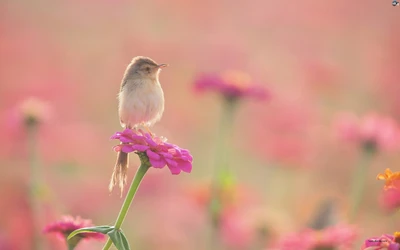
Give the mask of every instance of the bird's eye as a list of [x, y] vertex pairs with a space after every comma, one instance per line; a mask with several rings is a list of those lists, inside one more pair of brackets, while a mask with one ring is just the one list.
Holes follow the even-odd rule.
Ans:
[[150, 67], [146, 67], [146, 71], [150, 72]]

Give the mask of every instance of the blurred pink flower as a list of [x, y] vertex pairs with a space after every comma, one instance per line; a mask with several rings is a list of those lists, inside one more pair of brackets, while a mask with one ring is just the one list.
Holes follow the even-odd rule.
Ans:
[[298, 168], [308, 168], [315, 165], [315, 160], [318, 159], [318, 152], [320, 149], [320, 141], [316, 142], [316, 138], [320, 138], [319, 129], [320, 118], [315, 105], [310, 97], [298, 92], [290, 92], [289, 95], [285, 93], [274, 95], [274, 100], [270, 105], [248, 110], [245, 119], [239, 120], [241, 128], [247, 131], [253, 131], [252, 133], [248, 133], [245, 139], [241, 141], [238, 145], [242, 145], [244, 149], [252, 148], [252, 152], [257, 154], [262, 158], [268, 161], [278, 161], [280, 166], [284, 166]]
[[398, 188], [391, 188], [387, 190], [385, 190], [383, 191], [380, 198], [380, 204], [382, 208], [389, 212], [390, 212], [396, 209], [400, 208], [400, 189]]
[[167, 165], [172, 174], [178, 174], [182, 171], [190, 173], [192, 169], [192, 164], [193, 158], [188, 150], [179, 147], [173, 144], [167, 143], [165, 138], [161, 137], [152, 137], [151, 135], [140, 130], [136, 131], [128, 129], [123, 130], [125, 131], [115, 133], [110, 139], [118, 139], [122, 144], [115, 146], [114, 149], [117, 152], [122, 151], [126, 153], [130, 153], [136, 151], [146, 153], [152, 166], [156, 168], [162, 168]]
[[[46, 226], [44, 230], [42, 231], [45, 233], [56, 233], [59, 238], [63, 240], [67, 238], [70, 233], [76, 230], [81, 228], [93, 226], [91, 220], [87, 220], [83, 219], [79, 216], [75, 218], [71, 216], [63, 216], [61, 220], [57, 221]], [[78, 237], [83, 238], [89, 239], [91, 238], [100, 240], [105, 239], [104, 235], [100, 233], [83, 233], [78, 235], [80, 236]]]
[[[138, 237], [144, 241], [145, 245], [142, 249], [197, 249], [201, 243], [193, 239], [202, 234], [207, 221], [205, 210], [199, 207], [191, 197], [185, 194], [187, 187], [175, 187], [169, 192], [163, 192], [163, 194], [150, 197], [138, 204], [137, 209], [143, 215], [132, 223], [138, 225]], [[153, 238], [156, 233], [157, 239]]]
[[194, 89], [199, 92], [210, 91], [214, 91], [222, 95], [228, 99], [233, 99], [247, 97], [255, 99], [264, 100], [269, 98], [270, 94], [264, 86], [252, 83], [250, 76], [242, 72], [236, 71], [227, 71], [219, 75], [202, 75], [197, 78], [195, 82]]
[[[52, 115], [52, 111], [50, 103], [46, 102], [39, 98], [35, 97], [26, 97], [17, 102], [13, 102], [9, 105], [5, 107], [1, 115], [5, 118], [5, 122], [0, 129], [4, 133], [0, 135], [4, 141], [8, 141], [7, 147], [1, 148], [0, 152], [4, 152], [5, 155], [9, 155], [8, 151], [12, 151], [11, 149], [14, 144], [20, 144], [21, 140], [25, 144], [25, 139], [27, 132], [26, 128], [29, 126], [35, 125], [38, 123], [43, 123], [40, 125], [44, 125], [44, 128], [38, 128], [38, 132], [42, 132], [46, 129]], [[15, 148], [21, 150], [21, 146], [19, 145]]]
[[357, 236], [355, 228], [351, 226], [347, 225], [335, 225], [337, 226], [328, 227], [322, 230], [306, 229], [299, 233], [295, 233], [287, 235], [279, 241], [274, 249], [285, 250], [291, 250], [295, 249], [300, 250], [331, 249], [335, 249], [342, 250], [352, 249], [353, 242], [354, 242]]
[[11, 115], [10, 119], [14, 121], [14, 123], [20, 124], [29, 125], [42, 122], [48, 120], [51, 115], [51, 109], [49, 104], [35, 97], [31, 97], [26, 99], [19, 104], [17, 106], [14, 111]]
[[379, 237], [375, 237], [367, 239], [361, 247], [361, 250], [399, 250], [400, 248], [400, 237], [399, 239], [400, 233], [397, 232], [393, 235], [385, 234]]
[[372, 113], [371, 113], [361, 118], [361, 119], [352, 114], [343, 114], [338, 117], [335, 126], [339, 137], [346, 141], [358, 143], [361, 146], [376, 149], [389, 150], [399, 147], [400, 131], [398, 126], [395, 121], [391, 118]]
[[11, 244], [9, 239], [4, 236], [6, 235], [0, 234], [0, 249], [3, 250], [11, 250], [16, 248], [13, 248]]
[[306, 82], [314, 87], [318, 88], [330, 86], [338, 82], [339, 69], [330, 63], [319, 60], [314, 60], [310, 59], [304, 62], [303, 60], [302, 64], [306, 78]]
[[249, 206], [245, 206], [241, 207], [231, 208], [226, 208], [222, 211], [220, 221], [220, 236], [223, 243], [231, 248], [248, 249], [255, 239], [257, 232], [257, 228], [255, 224], [253, 219], [249, 214]]

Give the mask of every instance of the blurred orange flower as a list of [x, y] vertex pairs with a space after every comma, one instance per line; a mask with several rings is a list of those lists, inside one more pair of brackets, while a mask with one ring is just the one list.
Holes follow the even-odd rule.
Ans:
[[390, 188], [397, 188], [396, 183], [394, 182], [400, 181], [400, 172], [392, 172], [388, 167], [383, 174], [381, 173], [376, 176], [377, 180], [385, 180], [385, 184], [384, 189], [386, 190]]

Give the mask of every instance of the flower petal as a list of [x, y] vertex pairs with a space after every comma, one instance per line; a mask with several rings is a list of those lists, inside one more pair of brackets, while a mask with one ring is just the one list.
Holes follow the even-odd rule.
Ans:
[[170, 171], [173, 175], [177, 175], [180, 174], [181, 170], [177, 167], [169, 166], [168, 164], [168, 169], [169, 167]]
[[166, 153], [162, 152], [159, 154], [162, 155], [164, 158], [169, 159], [173, 159], [174, 158], [173, 155], [169, 154], [171, 153]]
[[128, 145], [123, 145], [122, 143], [121, 147], [121, 151], [125, 153], [129, 153], [135, 151], [135, 150], [132, 145], [126, 144]]
[[378, 180], [386, 180], [387, 179], [386, 175], [382, 174], [378, 174], [376, 178]]
[[149, 158], [149, 160], [152, 166], [156, 168], [163, 168], [166, 164], [165, 160], [161, 158], [157, 160], [152, 158]]
[[132, 142], [132, 138], [129, 137], [125, 135], [121, 135], [123, 136], [120, 136], [119, 140], [123, 143], [128, 143]]
[[190, 162], [184, 161], [180, 161], [182, 162], [178, 162], [178, 167], [183, 171], [187, 173], [191, 173], [192, 169], [192, 164]]
[[175, 167], [179, 166], [178, 165], [178, 164], [175, 160], [167, 158], [165, 158], [165, 162], [166, 161], [168, 166]]
[[121, 145], [117, 145], [113, 147], [113, 149], [116, 153], [117, 152], [121, 151]]
[[121, 133], [128, 135], [132, 135], [135, 133], [130, 129], [126, 129]]
[[135, 152], [135, 150], [137, 151], [144, 152], [150, 147], [146, 145], [140, 145], [136, 144], [138, 145], [133, 145], [131, 146]]
[[116, 132], [115, 134], [110, 137], [110, 139], [119, 139], [121, 135], [121, 133], [120, 132]]
[[149, 146], [154, 147], [158, 146], [158, 145], [151, 137], [149, 138], [144, 137], [144, 139]]
[[154, 159], [154, 160], [158, 160], [162, 157], [160, 155], [154, 152], [149, 149], [146, 151], [146, 153], [148, 157]]

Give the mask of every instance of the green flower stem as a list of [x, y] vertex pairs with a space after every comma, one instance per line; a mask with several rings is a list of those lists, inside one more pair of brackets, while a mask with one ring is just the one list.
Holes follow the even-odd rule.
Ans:
[[215, 178], [221, 178], [222, 175], [229, 174], [229, 163], [228, 161], [230, 153], [230, 144], [229, 142], [232, 137], [233, 133], [233, 127], [235, 112], [236, 114], [237, 100], [235, 99], [224, 99], [223, 104], [221, 117], [217, 139], [216, 160], [216, 165], [215, 169], [216, 173]]
[[68, 239], [68, 235], [66, 235], [66, 239], [65, 239], [66, 241], [68, 250], [74, 250], [75, 248], [82, 239], [79, 235], [75, 236], [69, 240]]
[[106, 243], [106, 244], [103, 248], [103, 250], [111, 249], [109, 248], [112, 246], [112, 242], [110, 238], [109, 238]]
[[354, 221], [356, 216], [359, 211], [359, 208], [361, 204], [364, 193], [365, 184], [367, 177], [370, 163], [372, 159], [375, 154], [375, 150], [366, 148], [363, 148], [361, 158], [357, 168], [355, 171], [353, 178], [350, 196], [350, 206], [349, 221], [352, 222]]
[[223, 104], [216, 144], [216, 155], [213, 179], [212, 182], [210, 202], [208, 209], [209, 211], [209, 216], [211, 224], [210, 237], [210, 245], [211, 249], [220, 249], [219, 238], [219, 219], [222, 206], [219, 195], [224, 186], [229, 185], [232, 180], [232, 178], [229, 167], [230, 145], [229, 141], [232, 137], [233, 131], [234, 116], [236, 111], [237, 103], [236, 99], [224, 98]]
[[[140, 184], [144, 176], [148, 170], [151, 166], [147, 156], [144, 155], [139, 153], [139, 156], [141, 160], [141, 164], [135, 175], [125, 199], [118, 216], [114, 226], [115, 230], [119, 230], [126, 216], [128, 211], [137, 191]], [[103, 248], [103, 250], [107, 250], [111, 247], [112, 243], [110, 238], [109, 238], [106, 244]]]
[[68, 247], [68, 250], [74, 250], [75, 246], [72, 245], [67, 243]]
[[37, 123], [31, 123], [26, 125], [28, 138], [28, 157], [30, 168], [30, 173], [29, 194], [30, 204], [32, 215], [33, 224], [32, 233], [33, 237], [32, 248], [34, 250], [43, 249], [42, 243], [40, 239], [40, 235], [39, 232], [41, 232], [40, 224], [41, 220], [41, 209], [39, 201], [39, 197], [38, 192], [39, 192], [40, 174], [39, 163], [37, 151]]

